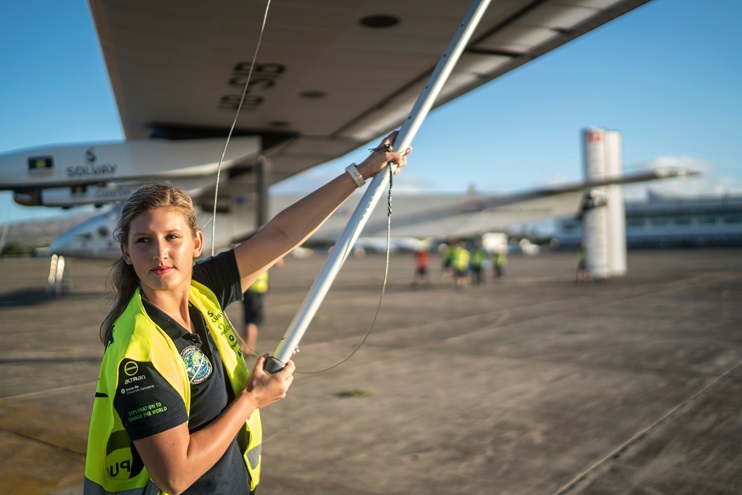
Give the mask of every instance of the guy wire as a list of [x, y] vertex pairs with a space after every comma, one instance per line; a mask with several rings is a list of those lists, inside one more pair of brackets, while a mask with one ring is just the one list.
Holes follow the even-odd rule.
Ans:
[[[387, 196], [387, 235], [386, 244], [384, 277], [378, 303], [372, 320], [365, 335], [361, 341], [347, 356], [336, 363], [323, 369], [311, 371], [301, 371], [295, 370], [294, 374], [316, 374], [332, 370], [347, 361], [363, 346], [370, 335], [379, 315], [388, 280], [388, 275], [390, 263], [391, 229], [392, 199], [393, 171], [393, 165], [388, 165], [390, 181]], [[351, 247], [349, 244], [344, 255], [345, 260]]]
[[[336, 363], [324, 369], [309, 371], [303, 371], [295, 370], [294, 374], [317, 374], [331, 370], [339, 366], [348, 360], [363, 346], [370, 335], [379, 315], [388, 280], [388, 275], [390, 263], [391, 235], [392, 197], [393, 173], [393, 168], [390, 164], [389, 169], [390, 180], [387, 198], [387, 225], [386, 254], [384, 276], [378, 303], [372, 320], [366, 333], [361, 341], [347, 356]], [[352, 246], [347, 246], [343, 257], [346, 259]], [[249, 348], [252, 354], [256, 357], [260, 355], [253, 349]], [[237, 334], [238, 339], [244, 344], [244, 340]]]
[[212, 217], [211, 256], [214, 256], [215, 252], [216, 220], [218, 194], [221, 169], [231, 137], [234, 131], [242, 107], [244, 102], [258, 54], [264, 33], [271, 0], [267, 0], [259, 36], [255, 49], [248, 74], [234, 118], [225, 143], [217, 168], [216, 183], [214, 197], [214, 203]]

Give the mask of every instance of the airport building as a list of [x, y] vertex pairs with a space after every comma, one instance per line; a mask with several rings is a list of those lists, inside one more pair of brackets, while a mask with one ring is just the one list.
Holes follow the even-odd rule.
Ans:
[[[742, 195], [707, 196], [688, 198], [666, 196], [650, 192], [647, 201], [625, 201], [626, 231], [627, 248], [702, 247], [742, 246]], [[560, 247], [576, 247], [582, 239], [582, 220], [576, 216], [557, 220], [554, 238]]]

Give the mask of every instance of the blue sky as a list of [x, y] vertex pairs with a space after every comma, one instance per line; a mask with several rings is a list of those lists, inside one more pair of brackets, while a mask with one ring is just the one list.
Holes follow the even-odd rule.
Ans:
[[[621, 131], [625, 172], [661, 165], [678, 165], [702, 171], [702, 177], [656, 183], [650, 187], [664, 193], [689, 194], [742, 192], [742, 61], [742, 31], [737, 27], [742, 16], [741, 0], [653, 0], [652, 2], [431, 113], [416, 136], [410, 164], [394, 183], [399, 191], [464, 192], [471, 183], [482, 191], [504, 193], [582, 178], [580, 131], [589, 124]], [[123, 134], [86, 0], [27, 0], [0, 4], [0, 90], [0, 152], [52, 144], [122, 140]], [[347, 162], [362, 160], [366, 152], [363, 148], [275, 188], [279, 192], [303, 192], [340, 172]], [[17, 207], [7, 193], [0, 193], [0, 223], [58, 213], [53, 209]], [[628, 193], [640, 197], [644, 186]]]

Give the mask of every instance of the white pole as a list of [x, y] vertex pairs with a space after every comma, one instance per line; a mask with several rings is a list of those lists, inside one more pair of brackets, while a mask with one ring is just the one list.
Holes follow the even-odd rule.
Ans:
[[[389, 171], [385, 169], [378, 173], [371, 182], [324, 266], [271, 357], [266, 364], [266, 372], [275, 372], [283, 368], [295, 350], [346, 258], [351, 248], [358, 238], [370, 215], [382, 195], [389, 180]], [[491, 0], [475, 0], [470, 7], [443, 55], [440, 59], [409, 115], [395, 139], [394, 150], [404, 150], [411, 145], [413, 139], [483, 16]]]

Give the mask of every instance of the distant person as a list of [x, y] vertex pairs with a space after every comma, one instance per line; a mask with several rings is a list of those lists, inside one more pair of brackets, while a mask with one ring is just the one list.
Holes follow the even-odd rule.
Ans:
[[586, 256], [586, 251], [584, 241], [581, 241], [577, 253], [578, 261], [577, 265], [576, 278], [575, 282], [579, 284], [583, 283], [588, 281], [588, 276]]
[[507, 263], [507, 256], [503, 251], [499, 250], [495, 250], [493, 256], [493, 270], [494, 278], [502, 278], [505, 274], [505, 270]]
[[115, 233], [122, 255], [113, 266], [114, 305], [101, 326], [101, 339], [105, 347], [94, 399], [88, 439], [83, 493], [87, 495], [110, 493], [125, 494], [164, 493], [251, 495], [260, 482], [262, 434], [259, 410], [284, 398], [293, 380], [295, 366], [290, 359], [282, 370], [268, 375], [263, 369], [268, 355], [260, 356], [250, 373], [223, 308], [242, 297], [242, 293], [282, 257], [305, 241], [356, 189], [391, 162], [398, 163], [397, 173], [406, 164], [406, 157], [385, 147], [395, 139], [392, 133], [361, 164], [348, 167], [346, 171], [281, 212], [251, 238], [226, 251], [193, 264], [204, 248], [204, 235], [199, 229], [193, 202], [184, 190], [165, 184], [147, 184], [132, 194], [125, 204]]
[[472, 281], [474, 285], [479, 285], [484, 282], [483, 275], [487, 259], [487, 254], [485, 250], [481, 245], [477, 244], [471, 254], [471, 265]]
[[430, 286], [429, 265], [429, 252], [426, 246], [420, 246], [415, 251], [415, 270], [413, 282], [415, 286], [419, 283], [423, 283]]
[[265, 309], [265, 294], [267, 293], [269, 285], [269, 276], [267, 270], [244, 292], [242, 301], [244, 325], [240, 329], [239, 333], [240, 337], [240, 345], [242, 353], [246, 355], [257, 355], [256, 349], [259, 330], [259, 325], [263, 324]]
[[443, 244], [441, 251], [441, 278], [450, 274], [452, 274], [451, 260], [452, 260], [453, 247], [454, 241], [449, 240]]
[[463, 289], [468, 285], [469, 273], [469, 268], [471, 257], [469, 252], [460, 242], [454, 242], [451, 253], [451, 268], [453, 272], [454, 281], [456, 289]]

